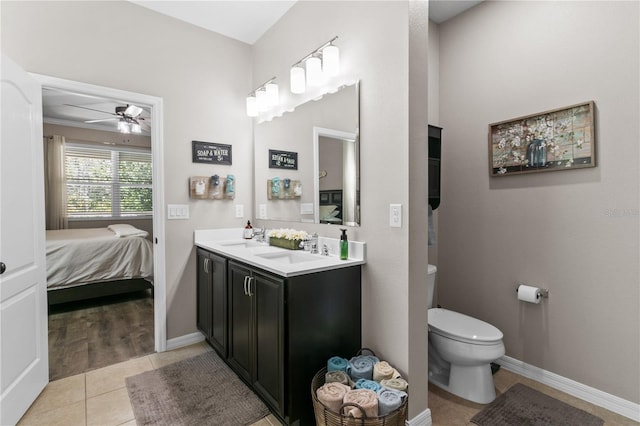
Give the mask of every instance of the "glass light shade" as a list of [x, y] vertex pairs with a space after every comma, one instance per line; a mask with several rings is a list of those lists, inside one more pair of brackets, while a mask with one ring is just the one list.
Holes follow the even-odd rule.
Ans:
[[339, 60], [339, 51], [338, 47], [333, 45], [329, 45], [322, 50], [322, 64], [323, 72], [325, 76], [330, 77], [335, 76], [339, 74], [340, 67]]
[[290, 88], [291, 92], [295, 94], [299, 94], [304, 93], [306, 89], [305, 76], [305, 70], [300, 66], [293, 66], [290, 71]]
[[256, 97], [254, 96], [248, 96], [246, 99], [246, 110], [247, 116], [252, 117], [256, 117], [258, 114]]
[[273, 83], [269, 83], [265, 86], [266, 94], [266, 98], [268, 106], [271, 107], [277, 106], [279, 102], [279, 93], [278, 86], [277, 84], [272, 82]]
[[268, 110], [269, 106], [267, 102], [267, 97], [266, 92], [264, 89], [260, 89], [256, 91], [256, 97], [257, 111], [260, 112], [264, 112]]
[[308, 86], [320, 86], [323, 82], [323, 78], [321, 66], [321, 62], [320, 58], [314, 57], [310, 57], [305, 61], [306, 65], [307, 81]]
[[128, 123], [122, 120], [121, 119], [118, 123], [117, 127], [120, 132], [123, 133], [127, 134], [130, 133], [130, 129]]
[[142, 133], [141, 132], [141, 127], [139, 123], [132, 123], [131, 126], [131, 132], [138, 134]]

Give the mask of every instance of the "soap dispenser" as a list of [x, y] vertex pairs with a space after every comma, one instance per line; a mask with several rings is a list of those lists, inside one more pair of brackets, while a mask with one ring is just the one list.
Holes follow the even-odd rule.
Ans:
[[348, 258], [348, 241], [346, 233], [347, 229], [339, 229], [343, 232], [340, 238], [340, 259], [343, 260], [347, 260]]

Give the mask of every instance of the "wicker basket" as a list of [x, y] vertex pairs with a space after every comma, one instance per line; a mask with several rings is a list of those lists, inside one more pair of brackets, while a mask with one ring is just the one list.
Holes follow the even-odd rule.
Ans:
[[[385, 416], [355, 418], [350, 416], [346, 416], [332, 411], [319, 401], [316, 394], [317, 389], [324, 385], [325, 381], [326, 367], [324, 367], [314, 375], [311, 385], [311, 391], [316, 422], [317, 426], [404, 426], [407, 418], [407, 398], [399, 408]], [[359, 405], [350, 403], [344, 405], [358, 406]]]

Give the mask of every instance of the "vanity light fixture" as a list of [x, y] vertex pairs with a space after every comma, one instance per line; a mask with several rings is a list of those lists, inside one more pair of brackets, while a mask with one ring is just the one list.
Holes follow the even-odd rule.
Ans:
[[[336, 36], [301, 59], [292, 66], [290, 72], [290, 91], [295, 94], [300, 94], [305, 92], [307, 86], [318, 86], [323, 84], [326, 77], [332, 77], [338, 75], [339, 71], [339, 48], [332, 43], [339, 37]], [[306, 66], [306, 76], [304, 70]]]
[[279, 94], [278, 85], [274, 82], [277, 77], [273, 77], [261, 85], [250, 93], [249, 94], [246, 99], [246, 112], [249, 117], [257, 117], [259, 113], [267, 111], [279, 103]]

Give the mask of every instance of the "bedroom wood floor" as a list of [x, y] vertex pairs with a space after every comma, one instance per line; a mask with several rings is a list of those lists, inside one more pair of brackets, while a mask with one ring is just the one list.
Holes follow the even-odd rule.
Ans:
[[55, 305], [51, 308], [48, 319], [49, 363], [49, 373], [51, 381], [85, 372], [149, 354], [154, 352], [154, 328], [153, 299], [147, 291], [107, 297], [92, 300]]

